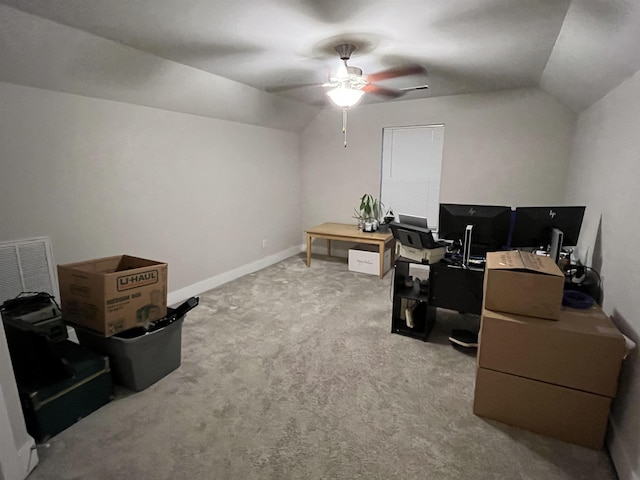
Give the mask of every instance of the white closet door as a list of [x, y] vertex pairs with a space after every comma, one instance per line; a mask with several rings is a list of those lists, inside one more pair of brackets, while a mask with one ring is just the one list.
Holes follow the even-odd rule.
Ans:
[[444, 135], [444, 125], [428, 125], [430, 126], [388, 127], [383, 129], [383, 150], [380, 198], [386, 209], [392, 209], [396, 215], [405, 214], [427, 217], [429, 228], [436, 230], [438, 225], [440, 188]]

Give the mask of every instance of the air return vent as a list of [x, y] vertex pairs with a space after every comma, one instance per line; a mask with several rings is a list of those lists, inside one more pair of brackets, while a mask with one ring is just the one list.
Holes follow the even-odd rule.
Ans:
[[4, 242], [0, 242], [0, 304], [6, 300], [17, 296], [22, 292], [47, 292], [59, 300], [59, 294], [55, 263], [54, 264], [51, 243], [49, 237], [41, 237], [32, 239]]

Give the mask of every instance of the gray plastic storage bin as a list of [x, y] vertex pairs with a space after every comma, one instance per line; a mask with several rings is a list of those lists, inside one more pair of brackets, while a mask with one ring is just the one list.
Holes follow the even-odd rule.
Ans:
[[142, 391], [179, 367], [181, 363], [181, 332], [184, 315], [163, 328], [150, 332], [144, 332], [131, 338], [125, 338], [121, 336], [114, 336], [106, 338], [97, 333], [85, 329], [75, 328], [80, 344], [109, 357], [113, 379], [114, 383], [135, 391]]

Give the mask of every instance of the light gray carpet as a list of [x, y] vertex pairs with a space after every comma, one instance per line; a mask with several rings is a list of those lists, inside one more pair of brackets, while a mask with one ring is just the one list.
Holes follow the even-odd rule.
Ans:
[[201, 295], [201, 304], [188, 314], [183, 325], [182, 367], [142, 392], [133, 393], [119, 388], [113, 401], [39, 447], [40, 463], [29, 480], [102, 479], [404, 479], [616, 479], [607, 452], [586, 449], [474, 416], [472, 410], [476, 358], [452, 348], [447, 339], [450, 330], [471, 323], [477, 325], [477, 318], [441, 310], [429, 343], [390, 333], [390, 273], [383, 278], [350, 272], [343, 260], [316, 258], [308, 269], [302, 256], [296, 256]]

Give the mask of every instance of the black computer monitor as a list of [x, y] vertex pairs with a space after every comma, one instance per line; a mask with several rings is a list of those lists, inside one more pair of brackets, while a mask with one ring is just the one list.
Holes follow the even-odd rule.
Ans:
[[489, 251], [502, 249], [508, 245], [512, 213], [511, 207], [505, 206], [458, 204], [440, 204], [439, 217], [438, 238], [456, 241], [463, 243], [463, 262], [466, 263], [470, 255], [483, 256]]
[[585, 210], [585, 206], [556, 206], [546, 207], [520, 207], [515, 209], [515, 217], [511, 239], [511, 247], [529, 247], [549, 249], [553, 258], [557, 263], [562, 246], [573, 246], [577, 245], [582, 222]]

